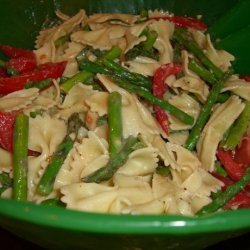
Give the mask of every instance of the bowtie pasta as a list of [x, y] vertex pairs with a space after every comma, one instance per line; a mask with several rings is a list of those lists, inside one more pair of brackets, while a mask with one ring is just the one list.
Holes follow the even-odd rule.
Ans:
[[[125, 214], [170, 214], [193, 215], [214, 212], [218, 210], [239, 208], [246, 206], [235, 194], [240, 193], [250, 203], [247, 188], [249, 181], [249, 154], [242, 156], [242, 151], [249, 145], [250, 97], [250, 83], [231, 72], [234, 56], [223, 50], [216, 50], [209, 35], [205, 33], [206, 25], [199, 19], [188, 17], [179, 17], [164, 11], [149, 11], [139, 15], [113, 13], [88, 15], [81, 9], [77, 14], [71, 17], [57, 11], [58, 22], [56, 26], [41, 30], [35, 42], [35, 49], [31, 51], [0, 44], [0, 48], [10, 59], [0, 67], [4, 73], [0, 80], [0, 169], [1, 197], [32, 201], [37, 204], [59, 205], [71, 209], [91, 212]], [[236, 191], [233, 196], [228, 195], [228, 186]], [[211, 209], [211, 204], [216, 206], [215, 210]], [[221, 198], [226, 197], [221, 204]], [[21, 63], [17, 63], [18, 57]]]

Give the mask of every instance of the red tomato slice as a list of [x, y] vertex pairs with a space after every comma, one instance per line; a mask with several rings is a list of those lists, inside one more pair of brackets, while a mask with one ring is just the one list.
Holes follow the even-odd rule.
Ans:
[[0, 147], [10, 152], [12, 152], [13, 140], [13, 131], [15, 119], [17, 112], [7, 112], [9, 113], [0, 112]]
[[240, 146], [236, 148], [234, 158], [235, 161], [242, 164], [250, 164], [250, 136], [245, 136], [242, 140]]

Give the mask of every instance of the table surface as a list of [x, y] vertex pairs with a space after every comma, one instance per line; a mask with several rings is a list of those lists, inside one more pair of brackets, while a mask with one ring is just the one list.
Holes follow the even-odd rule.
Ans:
[[[4, 246], [8, 246], [8, 249], [15, 250], [33, 249], [37, 250], [41, 250], [42, 248], [35, 245], [15, 236], [12, 234], [0, 228], [0, 237], [1, 245]], [[250, 233], [249, 233], [236, 238], [225, 241], [208, 248], [203, 250], [236, 250], [234, 249], [241, 250], [250, 250]]]

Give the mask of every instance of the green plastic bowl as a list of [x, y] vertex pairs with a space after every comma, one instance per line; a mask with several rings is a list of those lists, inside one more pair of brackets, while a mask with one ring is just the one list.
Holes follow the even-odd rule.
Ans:
[[[25, 202], [18, 202], [11, 200], [0, 199], [0, 226], [25, 239], [46, 248], [57, 249], [112, 250], [127, 250], [182, 249], [201, 249], [218, 242], [250, 231], [250, 209], [245, 209], [234, 211], [223, 212], [200, 218], [169, 215], [142, 215], [138, 216], [126, 215], [112, 215], [81, 212], [66, 210], [62, 208], [41, 206]], [[250, 1], [228, 0], [221, 1], [215, 0], [150, 0], [122, 0], [118, 1], [110, 0], [70, 0], [21, 0], [15, 1], [1, 0], [0, 17], [0, 44], [9, 44], [32, 49], [35, 37], [45, 21], [53, 19], [55, 10], [59, 9], [68, 14], [76, 13], [78, 9], [85, 8], [88, 13], [101, 12], [120, 12], [137, 13], [142, 9], [162, 9], [169, 10], [179, 15], [186, 15], [193, 16], [201, 14], [204, 21], [210, 25], [209, 31], [213, 37], [221, 38], [215, 46], [225, 48], [236, 55], [235, 68], [237, 73], [244, 74], [250, 74], [250, 54], [247, 41], [250, 42], [250, 16], [248, 12], [250, 5]]]

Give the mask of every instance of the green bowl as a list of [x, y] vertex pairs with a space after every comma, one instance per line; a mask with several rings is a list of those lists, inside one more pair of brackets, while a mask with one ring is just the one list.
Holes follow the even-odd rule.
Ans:
[[[62, 208], [41, 206], [25, 202], [18, 202], [11, 200], [0, 199], [0, 226], [25, 239], [47, 248], [57, 249], [112, 250], [127, 250], [131, 249], [135, 250], [174, 249], [201, 249], [218, 242], [250, 231], [250, 209], [243, 209], [236, 211], [223, 212], [200, 218], [169, 215], [142, 215], [138, 216], [126, 215], [112, 215], [81, 212], [66, 210]], [[234, 67], [237, 73], [244, 74], [250, 74], [250, 60], [248, 44], [250, 37], [250, 16], [248, 12], [250, 5], [250, 1], [230, 0], [164, 0], [122, 0], [118, 1], [110, 0], [70, 0], [21, 0], [15, 1], [1, 0], [0, 17], [0, 44], [9, 44], [32, 49], [34, 40], [45, 21], [54, 19], [54, 9], [59, 9], [68, 14], [72, 14], [81, 8], [85, 8], [88, 13], [101, 12], [120, 12], [137, 13], [142, 9], [162, 9], [169, 10], [179, 15], [186, 15], [193, 16], [201, 14], [204, 21], [210, 25], [209, 31], [213, 38], [220, 38], [215, 45], [219, 48], [225, 48], [236, 56]]]

